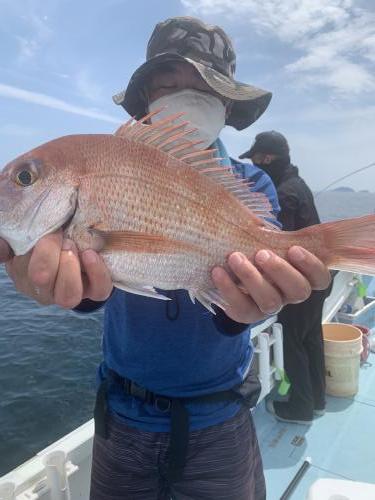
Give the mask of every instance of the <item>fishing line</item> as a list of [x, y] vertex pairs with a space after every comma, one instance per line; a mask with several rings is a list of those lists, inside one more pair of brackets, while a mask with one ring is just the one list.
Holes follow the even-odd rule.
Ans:
[[363, 171], [372, 167], [375, 166], [375, 162], [370, 163], [370, 164], [355, 170], [337, 179], [329, 184], [317, 193], [316, 192], [315, 196], [318, 196], [332, 186], [337, 183], [359, 172]]

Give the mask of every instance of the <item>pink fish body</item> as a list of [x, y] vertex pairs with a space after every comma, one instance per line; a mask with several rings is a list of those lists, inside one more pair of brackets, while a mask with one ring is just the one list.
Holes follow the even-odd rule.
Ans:
[[373, 274], [375, 269], [375, 215], [318, 225], [294, 232], [282, 232], [264, 219], [273, 219], [269, 202], [263, 194], [251, 192], [248, 185], [234, 175], [230, 167], [221, 167], [212, 150], [201, 151], [187, 139], [186, 122], [174, 125], [175, 115], [146, 126], [138, 122], [121, 127], [116, 135], [79, 135], [62, 137], [47, 143], [21, 156], [7, 165], [0, 175], [0, 236], [8, 241], [16, 254], [23, 254], [30, 250], [41, 237], [64, 226], [66, 236], [74, 240], [80, 250], [92, 248], [100, 252], [111, 273], [115, 286], [134, 293], [166, 299], [154, 289], [187, 289], [193, 301], [197, 297], [210, 311], [212, 302], [225, 309], [225, 304], [212, 283], [211, 270], [216, 265], [226, 266], [226, 259], [231, 252], [240, 251], [251, 259], [257, 250], [267, 247], [284, 258], [289, 247], [297, 243], [316, 255], [330, 267]]

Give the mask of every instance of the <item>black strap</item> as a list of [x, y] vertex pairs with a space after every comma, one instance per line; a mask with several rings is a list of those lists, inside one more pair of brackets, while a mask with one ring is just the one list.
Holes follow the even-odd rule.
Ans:
[[169, 450], [169, 455], [167, 477], [170, 482], [176, 482], [181, 479], [186, 462], [189, 437], [189, 414], [184, 404], [179, 399], [173, 399], [171, 409], [171, 426]]
[[189, 437], [189, 414], [185, 405], [189, 403], [213, 403], [227, 401], [238, 401], [250, 408], [256, 404], [260, 391], [260, 384], [254, 372], [250, 372], [243, 383], [230, 390], [189, 398], [171, 398], [156, 394], [109, 369], [108, 378], [103, 380], [98, 389], [94, 411], [95, 427], [95, 432], [103, 438], [107, 439], [107, 400], [106, 395], [109, 384], [113, 381], [121, 385], [125, 393], [154, 406], [160, 411], [171, 412], [171, 426], [167, 477], [171, 483], [181, 479], [186, 461]]
[[107, 439], [107, 394], [108, 382], [105, 378], [100, 384], [96, 396], [96, 400], [95, 402], [94, 413], [95, 433], [105, 439]]

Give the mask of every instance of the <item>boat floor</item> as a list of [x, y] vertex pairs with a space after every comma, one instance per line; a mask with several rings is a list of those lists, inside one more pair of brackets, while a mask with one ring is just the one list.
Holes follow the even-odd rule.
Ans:
[[294, 500], [301, 500], [305, 499], [310, 486], [316, 479], [325, 478], [346, 479], [371, 483], [375, 482], [375, 355], [371, 352], [368, 361], [360, 367], [359, 390], [355, 398], [339, 398], [327, 396], [326, 415], [315, 419], [311, 426], [281, 423], [265, 410], [264, 401], [257, 407], [253, 414], [262, 455], [267, 487], [267, 500], [279, 500], [283, 493], [306, 458], [311, 457], [311, 464], [289, 499]]

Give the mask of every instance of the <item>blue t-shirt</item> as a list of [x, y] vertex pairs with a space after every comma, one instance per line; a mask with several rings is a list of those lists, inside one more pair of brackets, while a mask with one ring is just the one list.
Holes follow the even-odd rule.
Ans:
[[[244, 324], [237, 335], [226, 335], [221, 328], [219, 320], [199, 303], [193, 304], [185, 290], [169, 292], [172, 301], [163, 301], [132, 294], [116, 289], [105, 306], [104, 336], [103, 341], [104, 360], [99, 369], [99, 379], [106, 377], [108, 368], [157, 394], [173, 397], [193, 397], [229, 389], [241, 383], [250, 366], [253, 350], [250, 340], [250, 328]], [[163, 412], [148, 404], [125, 394], [118, 382], [111, 382], [108, 392], [108, 405], [110, 410], [129, 425], [143, 430], [157, 432], [170, 431], [170, 414]], [[187, 406], [190, 414], [190, 426], [192, 430], [214, 425], [234, 416], [239, 408], [239, 403], [227, 402], [202, 404], [192, 403]], [[246, 178], [250, 178], [254, 183], [252, 190], [266, 193], [276, 214], [279, 210], [276, 191], [269, 177], [257, 167], [230, 159], [236, 171]], [[225, 150], [220, 142], [219, 151], [221, 158]]]

